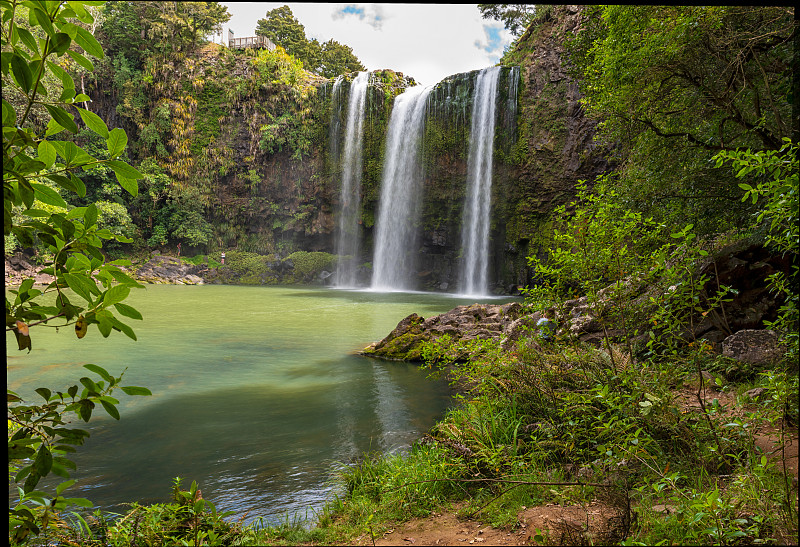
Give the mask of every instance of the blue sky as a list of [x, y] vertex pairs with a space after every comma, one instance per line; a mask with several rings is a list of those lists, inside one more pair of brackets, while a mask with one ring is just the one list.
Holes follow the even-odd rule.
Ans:
[[[420, 83], [426, 85], [434, 84], [449, 75], [487, 67], [496, 63], [511, 40], [511, 36], [498, 21], [482, 19], [476, 4], [372, 4], [288, 3], [297, 19], [304, 25], [307, 37], [316, 38], [322, 42], [333, 39], [350, 46], [365, 66], [370, 70], [389, 68], [413, 77]], [[224, 26], [224, 36], [230, 27], [237, 37], [253, 36], [257, 20], [264, 17], [266, 12], [287, 3], [222, 2], [232, 14], [232, 20]]]

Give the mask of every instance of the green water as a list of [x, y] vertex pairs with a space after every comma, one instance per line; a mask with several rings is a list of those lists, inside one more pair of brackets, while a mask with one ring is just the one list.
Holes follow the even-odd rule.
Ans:
[[129, 397], [119, 392], [121, 419], [118, 423], [99, 410], [89, 425], [92, 435], [75, 458], [79, 468], [72, 476], [80, 481], [66, 493], [88, 498], [104, 509], [121, 512], [125, 502], [167, 502], [172, 476], [198, 481], [204, 495], [221, 509], [273, 520], [286, 514], [304, 516], [309, 508], [319, 509], [331, 492], [330, 475], [336, 465], [351, 461], [369, 450], [391, 451], [404, 450], [440, 418], [451, 401], [445, 384], [428, 380], [414, 365], [379, 361], [352, 355], [355, 351], [391, 332], [399, 320], [413, 312], [429, 317], [470, 301], [444, 295], [399, 293], [379, 293], [310, 288], [154, 285], [132, 292], [129, 302], [144, 314], [144, 322], [132, 321], [139, 340], [135, 342], [116, 332], [105, 340], [93, 326], [84, 340], [77, 340], [71, 329], [32, 328], [33, 352], [17, 352], [12, 334], [7, 334], [8, 386], [30, 400], [40, 399], [33, 391], [39, 385], [62, 390], [88, 372], [81, 365], [94, 362], [116, 375], [128, 366], [122, 385], [147, 386], [153, 397]]

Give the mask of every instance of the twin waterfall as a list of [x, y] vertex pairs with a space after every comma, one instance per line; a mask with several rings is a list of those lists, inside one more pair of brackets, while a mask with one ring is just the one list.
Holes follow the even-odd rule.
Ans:
[[[400, 291], [415, 289], [415, 275], [420, 245], [420, 216], [425, 172], [422, 158], [426, 119], [430, 111], [428, 100], [435, 86], [415, 86], [395, 97], [388, 126], [374, 235], [374, 249], [370, 289], [378, 291]], [[472, 102], [466, 181], [466, 194], [461, 223], [461, 257], [458, 293], [476, 297], [489, 295], [490, 215], [496, 108], [501, 67], [490, 67], [479, 72], [475, 81]], [[362, 262], [360, 233], [362, 156], [369, 73], [361, 71], [350, 84], [344, 133], [344, 149], [340, 158], [338, 138], [343, 91], [342, 76], [333, 85], [331, 128], [331, 157], [341, 168], [341, 188], [336, 223], [335, 248], [338, 259], [333, 285], [340, 288], [355, 288], [364, 285], [364, 278], [359, 284], [358, 267]], [[516, 110], [517, 69], [512, 69], [509, 77], [508, 106]]]

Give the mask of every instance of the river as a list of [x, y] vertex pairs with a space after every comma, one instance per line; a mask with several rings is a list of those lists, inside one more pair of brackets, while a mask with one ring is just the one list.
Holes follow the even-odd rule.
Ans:
[[117, 390], [122, 418], [118, 423], [98, 408], [88, 427], [92, 436], [76, 454], [78, 483], [64, 494], [88, 498], [105, 511], [124, 512], [126, 502], [168, 502], [172, 477], [183, 476], [186, 489], [193, 479], [219, 510], [232, 510], [249, 521], [262, 516], [266, 522], [311, 517], [332, 493], [331, 471], [369, 451], [391, 452], [406, 449], [442, 416], [451, 402], [446, 383], [431, 380], [413, 364], [378, 361], [354, 355], [355, 351], [389, 333], [402, 318], [413, 312], [428, 317], [474, 301], [427, 293], [382, 293], [301, 287], [188, 286], [148, 285], [144, 290], [133, 290], [128, 302], [144, 314], [144, 321], [125, 320], [134, 327], [139, 341], [132, 341], [117, 331], [105, 340], [93, 325], [84, 339], [78, 341], [71, 329], [32, 328], [33, 352], [17, 352], [13, 334], [7, 333], [7, 373], [9, 388], [31, 401], [42, 399], [32, 391], [39, 386], [63, 390], [83, 376], [94, 376], [81, 366], [93, 362], [117, 376], [127, 367], [122, 384], [149, 387], [152, 397], [130, 397]]

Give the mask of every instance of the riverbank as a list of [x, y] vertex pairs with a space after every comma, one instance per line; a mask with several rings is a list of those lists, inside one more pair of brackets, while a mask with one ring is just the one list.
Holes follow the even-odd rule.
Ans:
[[[130, 257], [131, 266], [120, 268], [139, 282], [150, 284], [182, 284], [187, 285], [210, 284], [241, 285], [295, 285], [328, 286], [334, 279], [333, 273], [336, 267], [335, 255], [323, 252], [297, 251], [281, 258], [275, 255], [266, 255], [234, 250], [218, 255], [179, 256], [172, 254], [166, 254], [156, 250], [143, 257]], [[53, 277], [41, 271], [45, 266], [38, 265], [34, 256], [19, 252], [11, 256], [5, 256], [5, 286], [19, 285], [25, 278], [33, 278], [36, 284], [45, 285], [53, 282]], [[519, 296], [519, 289], [515, 286], [502, 287], [498, 285], [493, 292], [497, 295]], [[369, 286], [369, 271], [362, 271], [359, 280], [362, 286]], [[426, 287], [429, 291], [442, 290], [440, 284]]]

